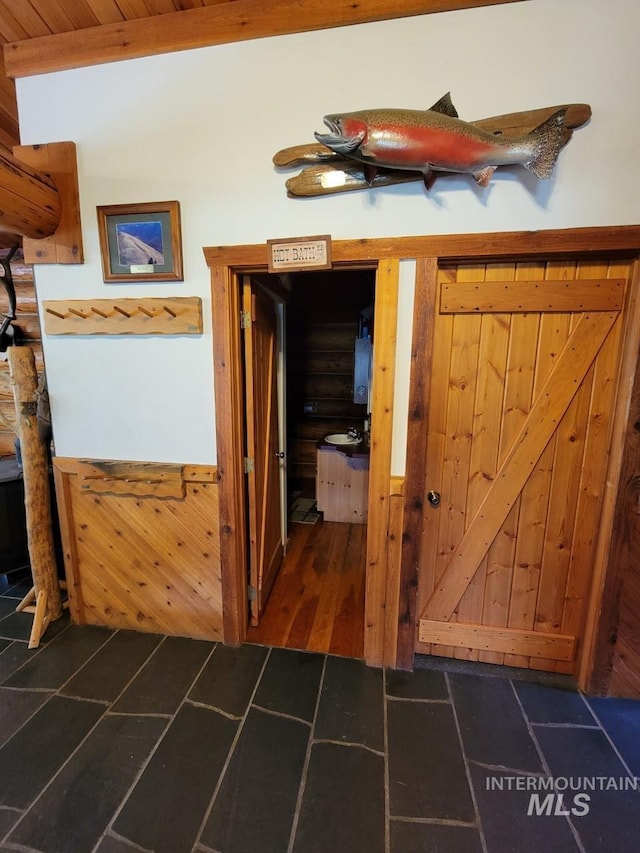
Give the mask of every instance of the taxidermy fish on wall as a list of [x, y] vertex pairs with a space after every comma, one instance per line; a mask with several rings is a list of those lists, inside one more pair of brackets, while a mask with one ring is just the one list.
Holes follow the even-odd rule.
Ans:
[[479, 185], [487, 186], [497, 166], [520, 164], [541, 178], [549, 179], [562, 145], [562, 134], [565, 110], [559, 110], [528, 135], [515, 139], [490, 134], [468, 122], [461, 121], [448, 93], [428, 110], [388, 109], [367, 110], [324, 116], [324, 122], [330, 130], [330, 134], [315, 133], [316, 140], [338, 154], [365, 164], [372, 182], [379, 167], [416, 171], [423, 175], [428, 190], [434, 182], [433, 173], [440, 171], [472, 174]]
[[273, 159], [277, 167], [306, 162], [321, 164], [288, 181], [287, 188], [290, 195], [313, 195], [395, 183], [422, 178], [428, 190], [432, 187], [437, 175], [445, 172], [471, 174], [480, 186], [487, 187], [495, 170], [501, 166], [522, 165], [540, 178], [549, 180], [561, 149], [571, 136], [571, 129], [585, 123], [592, 114], [588, 105], [579, 104], [503, 116], [471, 123], [460, 120], [448, 93], [429, 110], [373, 109], [325, 116], [324, 122], [331, 133], [315, 133], [318, 145], [299, 146], [279, 151]]

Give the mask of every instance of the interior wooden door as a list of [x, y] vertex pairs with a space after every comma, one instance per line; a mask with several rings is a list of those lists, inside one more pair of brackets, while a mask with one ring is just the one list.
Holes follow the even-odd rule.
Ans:
[[629, 269], [626, 262], [599, 263], [555, 262], [460, 266], [440, 269], [434, 331], [426, 480], [432, 503], [425, 501], [420, 559], [418, 652], [572, 673], [583, 627], [590, 586], [602, 493], [605, 483], [621, 343], [622, 317]]
[[246, 275], [243, 280], [243, 318], [246, 382], [247, 462], [250, 580], [250, 598], [251, 624], [257, 625], [276, 577], [283, 555], [281, 516], [281, 487], [279, 467], [277, 376], [277, 317], [274, 301]]

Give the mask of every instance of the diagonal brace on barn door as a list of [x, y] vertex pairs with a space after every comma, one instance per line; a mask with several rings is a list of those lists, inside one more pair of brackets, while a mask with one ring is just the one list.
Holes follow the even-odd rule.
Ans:
[[454, 551], [452, 557], [436, 583], [421, 618], [443, 621], [449, 620], [492, 543], [576, 394], [618, 316], [618, 312], [583, 314], [571, 334], [554, 368], [549, 375], [531, 409], [521, 430], [507, 454], [483, 500]]

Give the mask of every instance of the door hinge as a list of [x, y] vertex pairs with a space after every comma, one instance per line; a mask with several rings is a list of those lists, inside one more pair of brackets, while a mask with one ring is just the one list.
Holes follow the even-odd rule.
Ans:
[[244, 457], [244, 473], [254, 473], [254, 459], [250, 457]]
[[241, 328], [246, 329], [251, 327], [252, 319], [250, 311], [241, 310], [240, 315]]
[[255, 587], [251, 585], [248, 585], [247, 592], [249, 601], [253, 601], [257, 599], [257, 591]]

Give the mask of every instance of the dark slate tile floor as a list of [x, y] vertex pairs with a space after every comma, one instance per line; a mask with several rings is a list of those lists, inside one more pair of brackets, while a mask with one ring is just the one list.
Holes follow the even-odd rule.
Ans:
[[421, 657], [413, 674], [368, 669], [362, 662], [330, 656], [248, 645], [235, 649], [208, 642], [71, 625], [66, 617], [52, 625], [39, 650], [26, 649], [31, 617], [13, 611], [26, 589], [5, 583], [0, 589], [0, 851], [75, 853], [367, 853], [637, 853], [640, 828], [640, 701], [585, 698], [564, 679], [510, 669]]

